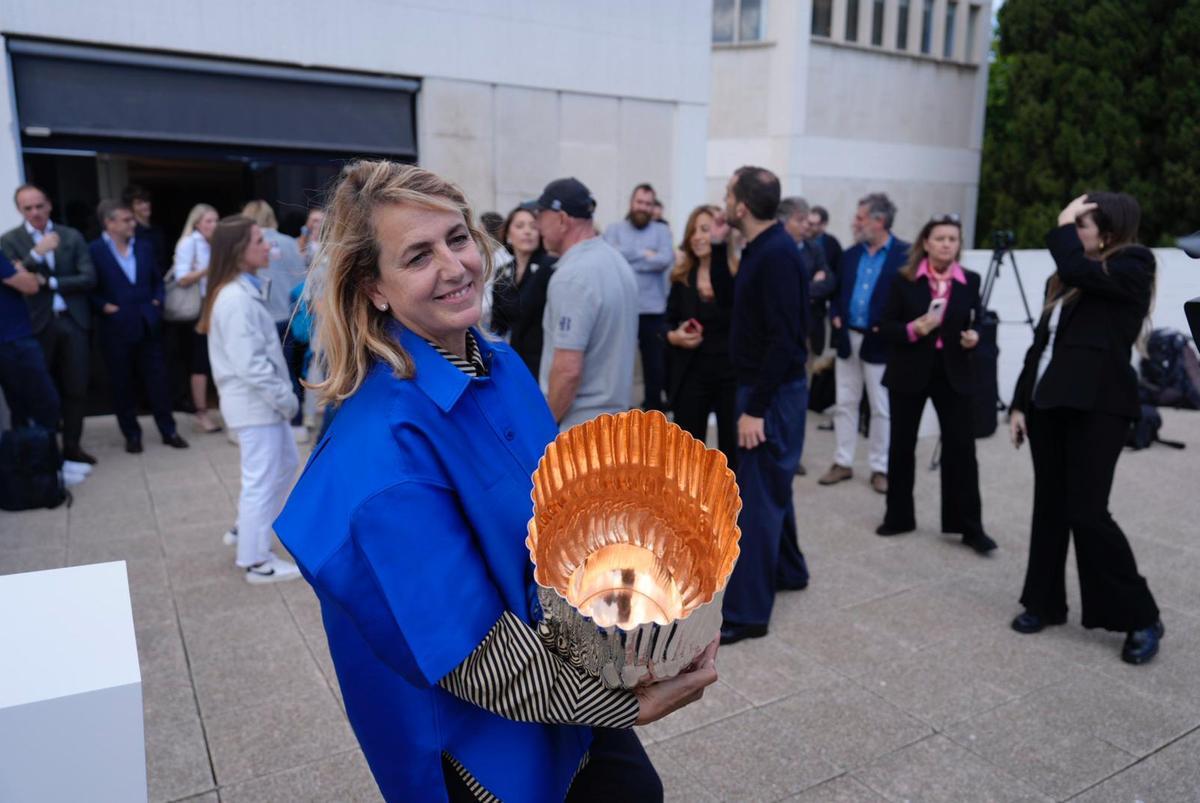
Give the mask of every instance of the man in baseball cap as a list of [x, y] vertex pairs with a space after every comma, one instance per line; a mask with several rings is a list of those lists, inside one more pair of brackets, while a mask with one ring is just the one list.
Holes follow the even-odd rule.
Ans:
[[539, 198], [534, 203], [538, 210], [547, 210], [565, 213], [573, 218], [591, 220], [596, 204], [589, 189], [577, 179], [570, 177], [554, 180], [548, 184]]
[[637, 288], [633, 270], [621, 254], [597, 235], [592, 219], [596, 203], [587, 187], [574, 177], [550, 181], [537, 201], [537, 223], [546, 250], [560, 256], [550, 280], [543, 320], [544, 343], [539, 373], [540, 384], [561, 430], [606, 413], [618, 413], [631, 407], [633, 366], [638, 324]]

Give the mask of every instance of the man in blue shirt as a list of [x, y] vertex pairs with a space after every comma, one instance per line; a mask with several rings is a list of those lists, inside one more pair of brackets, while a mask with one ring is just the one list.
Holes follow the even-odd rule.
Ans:
[[608, 225], [603, 238], [621, 254], [634, 270], [638, 292], [638, 344], [641, 356], [645, 394], [642, 409], [665, 409], [663, 398], [665, 365], [665, 351], [663, 325], [668, 289], [665, 276], [676, 260], [669, 228], [656, 223], [653, 216], [657, 195], [650, 184], [639, 184], [632, 193], [629, 212], [624, 220]]
[[[743, 167], [734, 174], [726, 190], [726, 219], [742, 233], [747, 241], [733, 286], [729, 352], [737, 374], [738, 446], [737, 478], [743, 505], [739, 518], [741, 554], [723, 596], [722, 644], [766, 635], [776, 589], [803, 589], [809, 581], [805, 560], [798, 546], [792, 494], [792, 479], [800, 460], [804, 439], [807, 401], [805, 333], [808, 298], [802, 261], [793, 239], [776, 219], [780, 198], [780, 182], [772, 172], [758, 167]], [[713, 286], [723, 303], [728, 297], [728, 288]]]
[[92, 302], [100, 316], [100, 338], [109, 373], [113, 407], [129, 453], [142, 453], [142, 431], [137, 419], [137, 402], [133, 372], [140, 374], [158, 428], [164, 444], [173, 448], [187, 448], [188, 444], [178, 433], [171, 411], [161, 332], [164, 287], [162, 277], [156, 267], [151, 244], [134, 239], [135, 219], [131, 210], [123, 202], [104, 200], [99, 205], [97, 215], [104, 228], [103, 236], [89, 244], [89, 252], [96, 269], [97, 283]]
[[883, 384], [887, 349], [877, 330], [893, 279], [907, 260], [909, 245], [890, 234], [897, 208], [884, 193], [872, 193], [859, 201], [853, 227], [857, 244], [843, 253], [838, 273], [838, 288], [833, 297], [830, 310], [834, 344], [837, 350], [836, 373], [836, 401], [834, 415], [837, 449], [833, 465], [818, 481], [823, 485], [831, 485], [851, 478], [857, 440], [859, 411], [864, 385], [871, 405], [869, 463], [871, 470], [870, 484], [877, 493], [887, 494], [887, 482], [890, 414], [888, 393]]

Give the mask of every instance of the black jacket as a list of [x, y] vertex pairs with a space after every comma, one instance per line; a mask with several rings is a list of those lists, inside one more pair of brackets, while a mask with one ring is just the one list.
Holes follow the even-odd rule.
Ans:
[[538, 378], [544, 339], [542, 321], [550, 279], [557, 258], [542, 251], [535, 253], [519, 283], [515, 281], [515, 263], [510, 264], [496, 280], [493, 292], [492, 327], [495, 334], [507, 335], [511, 346], [520, 356], [534, 377]]
[[710, 266], [710, 276], [715, 296], [711, 301], [702, 301], [697, 286], [697, 269], [693, 268], [687, 278], [687, 284], [672, 281], [665, 313], [665, 327], [667, 331], [675, 329], [684, 322], [694, 317], [703, 327], [701, 345], [695, 349], [685, 349], [668, 344], [668, 401], [673, 405], [688, 369], [697, 353], [719, 355], [728, 362], [731, 313], [731, 299], [718, 294], [718, 288], [729, 288], [731, 283], [725, 247], [714, 246]]
[[[947, 379], [952, 388], [960, 394], [972, 393], [971, 352], [962, 348], [960, 338], [962, 332], [973, 328], [983, 313], [980, 297], [980, 275], [964, 268], [966, 286], [953, 280], [942, 325], [913, 343], [908, 340], [907, 324], [928, 311], [932, 298], [928, 280], [923, 277], [910, 281], [899, 275], [892, 281], [879, 326], [881, 337], [890, 345], [883, 383], [891, 392], [914, 393], [927, 389], [936, 359], [943, 359]], [[944, 347], [939, 351], [935, 345], [940, 334]]]
[[1013, 394], [1012, 409], [1025, 411], [1034, 403], [1040, 408], [1069, 408], [1084, 411], [1096, 411], [1132, 418], [1140, 416], [1136, 374], [1131, 364], [1131, 350], [1140, 333], [1150, 305], [1156, 267], [1152, 251], [1137, 244], [1127, 247], [1109, 257], [1105, 265], [1086, 257], [1073, 225], [1056, 227], [1046, 239], [1057, 268], [1057, 275], [1068, 288], [1079, 288], [1079, 296], [1062, 308], [1049, 364], [1034, 394], [1038, 363], [1049, 339], [1049, 312], [1044, 312], [1035, 332], [1034, 343], [1026, 354], [1024, 366]]
[[5, 233], [0, 239], [0, 248], [11, 261], [21, 261], [28, 271], [40, 273], [47, 278], [56, 277], [57, 290], [50, 288], [49, 283], [42, 285], [36, 294], [24, 297], [29, 309], [32, 327], [35, 334], [42, 332], [54, 318], [53, 297], [60, 294], [67, 305], [67, 313], [83, 330], [91, 330], [92, 322], [89, 295], [97, 283], [96, 271], [91, 258], [88, 245], [79, 232], [71, 227], [54, 222], [54, 231], [59, 234], [60, 244], [55, 252], [55, 268], [52, 273], [47, 262], [38, 262], [29, 255], [35, 244], [23, 224]]

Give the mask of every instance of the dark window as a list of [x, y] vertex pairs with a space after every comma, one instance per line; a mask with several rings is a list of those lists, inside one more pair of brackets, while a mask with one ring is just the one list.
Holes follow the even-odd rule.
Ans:
[[921, 44], [921, 54], [930, 54], [932, 50], [932, 35], [933, 13], [934, 0], [924, 0], [922, 15]]
[[845, 40], [849, 42], [858, 42], [858, 30], [859, 0], [847, 0], [846, 7]]
[[948, 59], [952, 58], [954, 54], [954, 41], [957, 10], [958, 4], [952, 0], [947, 3], [946, 16], [946, 23], [944, 39], [944, 51], [943, 56]]
[[907, 50], [910, 0], [899, 0], [898, 7], [898, 18], [896, 48], [902, 50]]
[[965, 47], [965, 52], [964, 61], [973, 62], [976, 56], [976, 43], [979, 33], [978, 28], [978, 24], [980, 13], [980, 7], [973, 5], [969, 7]]
[[832, 0], [814, 0], [813, 4], [812, 23], [812, 35], [827, 38], [831, 37], [832, 33]]
[[763, 37], [763, 13], [762, 0], [740, 0], [739, 27], [739, 42], [761, 41]]
[[714, 0], [713, 7], [713, 23], [712, 42], [717, 43], [730, 43], [734, 42], [735, 28], [736, 0]]
[[885, 4], [884, 0], [874, 0], [872, 12], [872, 21], [871, 44], [877, 46], [883, 46], [884, 26], [884, 18]]

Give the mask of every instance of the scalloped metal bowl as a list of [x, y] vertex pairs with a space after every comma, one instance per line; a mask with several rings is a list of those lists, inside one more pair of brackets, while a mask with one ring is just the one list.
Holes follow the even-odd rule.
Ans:
[[562, 433], [548, 446], [533, 476], [533, 513], [526, 542], [534, 565], [542, 610], [541, 633], [562, 655], [614, 688], [669, 678], [680, 672], [717, 634], [721, 622], [720, 600], [739, 553], [737, 518], [741, 503], [734, 475], [721, 452], [709, 449], [657, 412], [633, 411], [604, 415]]

